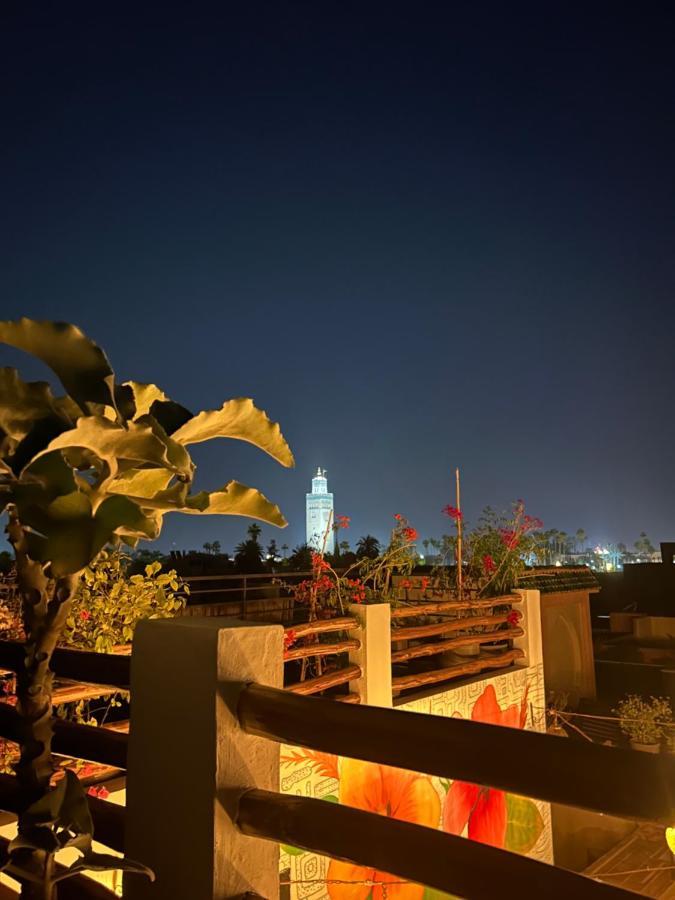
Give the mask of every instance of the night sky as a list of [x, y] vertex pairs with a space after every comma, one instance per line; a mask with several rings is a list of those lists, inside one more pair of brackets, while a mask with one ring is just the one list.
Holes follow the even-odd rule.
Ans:
[[[281, 505], [290, 523], [285, 533], [266, 527], [262, 537], [293, 546], [304, 540], [304, 493], [318, 464], [327, 468], [337, 513], [352, 516], [351, 540], [367, 532], [385, 536], [395, 513], [406, 514], [425, 538], [448, 529], [439, 510], [450, 501], [453, 467], [461, 466], [466, 516], [473, 521], [484, 504], [502, 507], [518, 497], [549, 526], [572, 532], [582, 526], [595, 541], [632, 541], [645, 529], [653, 541], [675, 539], [674, 308], [675, 105], [674, 14], [643, 6], [621, 15], [618, 5], [519, 4], [306, 3], [184, 4], [8, 3], [0, 14], [2, 316], [72, 320], [105, 348], [120, 379], [152, 381], [194, 411], [246, 394], [279, 422], [296, 455], [297, 468], [288, 471], [251, 446], [225, 440], [195, 448], [199, 487], [219, 487], [232, 477], [256, 486]], [[159, 546], [187, 548], [218, 539], [226, 550], [246, 531], [247, 519], [168, 517]], [[2, 347], [0, 362], [21, 366], [26, 377], [46, 377], [41, 367]]]

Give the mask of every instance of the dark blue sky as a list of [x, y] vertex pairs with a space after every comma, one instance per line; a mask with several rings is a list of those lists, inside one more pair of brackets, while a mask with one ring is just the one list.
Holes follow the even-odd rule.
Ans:
[[[353, 538], [367, 531], [384, 536], [394, 513], [406, 513], [424, 536], [441, 533], [453, 467], [461, 465], [467, 514], [520, 497], [550, 528], [585, 529], [597, 540], [674, 539], [673, 420], [675, 80], [673, 15], [654, 9], [620, 14], [618, 5], [572, 10], [568, 4], [217, 4], [8, 4], [0, 15], [2, 315], [72, 320], [104, 346], [120, 378], [157, 382], [171, 397], [195, 409], [217, 406], [229, 396], [250, 395], [280, 423], [296, 454], [297, 469], [286, 471], [252, 447], [223, 441], [196, 449], [200, 486], [219, 486], [232, 477], [256, 485], [280, 504], [291, 524], [275, 538], [292, 546], [304, 539], [304, 494], [316, 465], [326, 466], [338, 513], [351, 515]], [[229, 547], [248, 524], [234, 519], [168, 518], [160, 545], [188, 547], [216, 538]], [[2, 360], [16, 365], [20, 355], [2, 352]]]

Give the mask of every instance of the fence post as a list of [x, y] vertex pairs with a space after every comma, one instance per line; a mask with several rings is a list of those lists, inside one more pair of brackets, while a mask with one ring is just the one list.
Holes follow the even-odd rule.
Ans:
[[524, 630], [524, 635], [514, 640], [514, 648], [523, 649], [525, 656], [521, 664], [528, 667], [543, 665], [542, 627], [541, 618], [541, 600], [539, 590], [530, 589], [526, 590], [521, 589], [516, 592], [522, 596], [522, 604], [515, 605], [513, 609], [518, 609], [522, 613], [522, 618], [519, 623]]
[[348, 651], [350, 664], [360, 665], [363, 676], [350, 684], [350, 690], [360, 695], [362, 704], [388, 707], [392, 706], [391, 630], [391, 609], [388, 603], [379, 604], [352, 604], [349, 609], [350, 614], [359, 622], [358, 627], [348, 633], [350, 638], [357, 638], [361, 643], [360, 649]]
[[139, 876], [125, 877], [125, 900], [222, 900], [249, 892], [268, 898], [278, 898], [278, 845], [242, 835], [233, 823], [235, 802], [242, 788], [252, 787], [279, 790], [279, 745], [241, 732], [235, 713], [241, 683], [251, 681], [277, 687], [283, 686], [282, 627], [220, 618], [189, 617], [141, 621], [135, 631], [131, 669], [132, 703], [127, 787], [126, 854], [150, 866], [157, 876], [154, 884]]

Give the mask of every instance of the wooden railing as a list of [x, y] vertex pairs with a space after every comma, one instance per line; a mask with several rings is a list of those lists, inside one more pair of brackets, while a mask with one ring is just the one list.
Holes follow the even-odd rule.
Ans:
[[[281, 842], [344, 860], [473, 900], [546, 896], [548, 900], [629, 900], [633, 893], [518, 855], [438, 831], [360, 810], [278, 792], [279, 743], [492, 787], [549, 802], [575, 805], [589, 810], [670, 825], [675, 821], [675, 759], [572, 741], [538, 733], [385, 708], [344, 704], [281, 689], [282, 627], [271, 625], [237, 627], [208, 619], [196, 623], [179, 619], [143, 622], [137, 631], [134, 663], [128, 658], [58, 650], [53, 660], [56, 674], [73, 673], [74, 653], [78, 653], [80, 676], [118, 687], [131, 687], [133, 698], [131, 739], [123, 733], [64, 723], [56, 724], [55, 745], [66, 751], [94, 761], [129, 767], [128, 819], [122, 807], [89, 796], [96, 839], [153, 867], [158, 879], [154, 885], [140, 878], [129, 882], [130, 900], [208, 900], [249, 890], [273, 897], [278, 879], [278, 859], [261, 848]], [[59, 896], [111, 898], [110, 892], [81, 875]], [[13, 776], [0, 777], [0, 807], [15, 812], [20, 804]], [[0, 705], [0, 734], [12, 740], [18, 736], [16, 711]], [[17, 644], [0, 644], [0, 666], [20, 665]], [[198, 884], [195, 876], [210, 865], [212, 870]], [[189, 666], [191, 689], [185, 690], [185, 666]]]

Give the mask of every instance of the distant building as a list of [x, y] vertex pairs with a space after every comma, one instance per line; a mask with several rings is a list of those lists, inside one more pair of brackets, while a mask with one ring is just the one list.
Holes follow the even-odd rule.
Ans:
[[306, 541], [308, 545], [320, 550], [325, 547], [325, 552], [334, 553], [333, 508], [333, 493], [328, 493], [327, 486], [326, 471], [318, 467], [316, 475], [312, 478], [312, 492], [306, 494]]

